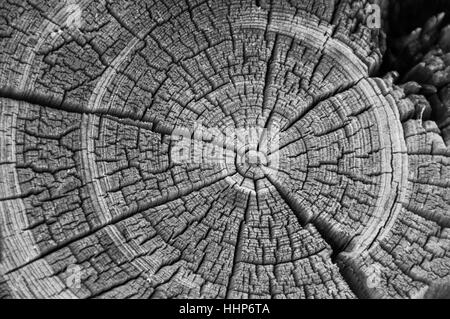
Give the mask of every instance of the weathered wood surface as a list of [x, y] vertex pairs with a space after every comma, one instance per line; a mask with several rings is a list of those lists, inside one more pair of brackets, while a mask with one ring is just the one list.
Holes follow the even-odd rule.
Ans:
[[[421, 50], [430, 52], [416, 57], [410, 71], [399, 78], [395, 73], [380, 75], [385, 45], [382, 31], [367, 27], [367, 1], [149, 1], [4, 1], [0, 7], [0, 296], [16, 298], [179, 298], [363, 298], [367, 297], [412, 298], [435, 295], [428, 287], [445, 286], [450, 279], [450, 48], [448, 28], [438, 27], [434, 39]], [[237, 165], [179, 164], [171, 159], [171, 132], [196, 122], [222, 130], [252, 126], [279, 129], [280, 146], [276, 173], [268, 163], [261, 176], [250, 175]]]

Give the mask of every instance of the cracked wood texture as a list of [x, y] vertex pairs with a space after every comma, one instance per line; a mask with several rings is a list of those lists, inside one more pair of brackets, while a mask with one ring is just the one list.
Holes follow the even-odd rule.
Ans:
[[[417, 78], [398, 86], [391, 75], [379, 76], [384, 44], [383, 32], [366, 27], [368, 1], [333, 0], [222, 1], [110, 1], [2, 0], [0, 6], [0, 296], [6, 298], [415, 298], [425, 296], [430, 288], [450, 282], [450, 154], [448, 144], [448, 111], [439, 122], [422, 116], [429, 103], [415, 90]], [[209, 163], [178, 163], [172, 159], [173, 131], [197, 121], [220, 130], [250, 127], [279, 128], [278, 171], [265, 167], [252, 175], [237, 165], [213, 165]], [[78, 285], [72, 285], [74, 265], [80, 274]], [[240, 155], [231, 148], [231, 157]]]

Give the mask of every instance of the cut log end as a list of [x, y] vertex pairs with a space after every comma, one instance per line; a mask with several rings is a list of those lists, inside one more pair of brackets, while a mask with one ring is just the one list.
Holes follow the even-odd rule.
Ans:
[[[432, 15], [423, 28], [406, 36], [395, 33], [391, 15], [397, 12], [387, 1], [221, 1], [217, 2], [177, 1], [101, 1], [75, 0], [68, 3], [53, 1], [2, 3], [0, 13], [0, 171], [0, 298], [447, 298], [450, 275], [450, 77], [449, 38], [444, 15]], [[405, 51], [409, 59], [401, 61]]]

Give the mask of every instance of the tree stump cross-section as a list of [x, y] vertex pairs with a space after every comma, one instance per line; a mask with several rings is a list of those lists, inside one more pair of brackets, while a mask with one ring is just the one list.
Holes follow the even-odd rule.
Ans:
[[[20, 0], [0, 3], [0, 298], [422, 298], [435, 285], [446, 285], [450, 279], [450, 152], [446, 130], [447, 118], [439, 122], [421, 117], [428, 102], [418, 97], [414, 82], [396, 85], [392, 73], [379, 75], [384, 53], [383, 31], [370, 25], [372, 1], [279, 0], [275, 1], [159, 1]], [[180, 133], [185, 132], [187, 159], [180, 161], [175, 151]], [[206, 161], [204, 155], [218, 152], [223, 158]]]

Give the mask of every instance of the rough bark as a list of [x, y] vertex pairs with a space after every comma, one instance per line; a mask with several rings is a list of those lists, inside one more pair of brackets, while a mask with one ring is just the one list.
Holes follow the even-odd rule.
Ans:
[[[0, 297], [27, 298], [365, 298], [369, 297], [412, 298], [443, 296], [450, 278], [450, 79], [449, 34], [444, 26], [417, 54], [393, 73], [380, 75], [386, 46], [384, 32], [367, 27], [369, 1], [146, 1], [6, 1], [0, 7]], [[172, 134], [177, 128], [190, 127], [195, 120], [221, 130], [251, 126], [280, 129], [279, 169], [274, 173], [266, 166], [260, 179], [233, 165], [220, 166], [200, 163], [176, 164], [171, 157]], [[82, 275], [79, 287], [72, 285], [74, 265]], [[399, 53], [389, 48], [389, 64], [398, 65]]]

